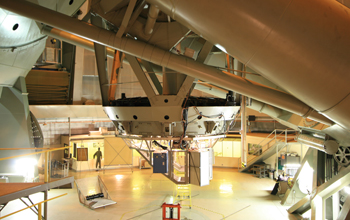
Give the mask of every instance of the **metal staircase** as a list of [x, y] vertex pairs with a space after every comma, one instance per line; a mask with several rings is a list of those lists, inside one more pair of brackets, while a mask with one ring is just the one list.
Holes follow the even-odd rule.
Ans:
[[292, 138], [288, 137], [288, 133], [297, 132], [296, 130], [291, 130], [287, 129], [283, 130], [276, 129], [268, 135], [265, 139], [261, 141], [258, 145], [263, 146], [249, 155], [247, 159], [247, 166], [243, 168], [240, 169], [239, 172], [246, 172], [255, 164], [262, 162], [270, 157], [274, 154], [277, 153], [285, 147], [288, 143], [289, 142], [294, 140], [294, 138]]

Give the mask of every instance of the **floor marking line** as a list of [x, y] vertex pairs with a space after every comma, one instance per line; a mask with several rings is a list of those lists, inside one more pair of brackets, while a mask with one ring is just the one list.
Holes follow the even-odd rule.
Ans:
[[201, 209], [214, 213], [222, 216], [224, 220], [225, 218], [226, 217], [222, 214], [208, 209], [204, 208], [194, 205], [192, 205], [192, 207], [196, 207], [200, 209]]
[[219, 220], [222, 220], [237, 213], [251, 206], [249, 205], [245, 207], [227, 216]]
[[127, 219], [128, 220], [129, 220], [142, 216], [155, 211], [161, 209], [161, 207], [156, 209], [155, 209], [147, 212], [139, 215], [137, 216], [135, 216], [131, 218]]
[[120, 220], [123, 220], [121, 219], [125, 216], [124, 215], [129, 213], [138, 211], [144, 209], [156, 206], [160, 207], [158, 206], [160, 205], [150, 205], [152, 206], [148, 206], [138, 209], [127, 212], [126, 212], [121, 216]]

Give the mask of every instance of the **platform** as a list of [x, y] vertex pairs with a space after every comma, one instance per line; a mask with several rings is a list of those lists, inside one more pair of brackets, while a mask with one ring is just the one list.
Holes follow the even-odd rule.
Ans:
[[28, 196], [36, 193], [45, 191], [54, 188], [71, 183], [71, 185], [74, 181], [74, 177], [68, 177], [57, 180], [46, 183], [42, 182], [28, 183], [0, 183], [0, 204], [5, 204], [13, 200]]

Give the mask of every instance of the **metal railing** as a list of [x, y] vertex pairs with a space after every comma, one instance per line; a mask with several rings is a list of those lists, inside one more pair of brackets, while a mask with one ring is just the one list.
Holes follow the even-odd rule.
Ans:
[[276, 129], [273, 131], [257, 145], [262, 147], [256, 150], [247, 157], [247, 161], [248, 163], [258, 156], [262, 155], [264, 153], [269, 149], [276, 144], [283, 143], [287, 144], [288, 142], [288, 132], [298, 132], [297, 130], [285, 129], [286, 130]]
[[68, 177], [69, 171], [69, 163], [59, 162], [61, 161], [56, 160], [52, 160], [49, 162], [50, 168], [51, 179], [52, 178], [61, 178]]
[[42, 220], [43, 218], [41, 212], [42, 214], [42, 204], [57, 198], [67, 195], [67, 193], [61, 195], [45, 200], [38, 203], [36, 203], [32, 205], [22, 209], [6, 215], [1, 217], [0, 218], [1, 219], [7, 218], [8, 217], [12, 215], [20, 212], [33, 207], [38, 206], [38, 220]]
[[67, 148], [71, 148], [73, 146], [65, 146], [67, 147], [53, 148], [0, 148], [0, 152], [2, 150], [38, 150], [35, 152], [25, 154], [12, 156], [3, 158], [0, 158], [0, 161], [5, 160], [11, 159], [28, 156], [39, 154], [44, 154], [44, 182], [46, 183], [50, 181], [50, 164], [49, 160], [50, 152], [59, 150], [63, 150]]

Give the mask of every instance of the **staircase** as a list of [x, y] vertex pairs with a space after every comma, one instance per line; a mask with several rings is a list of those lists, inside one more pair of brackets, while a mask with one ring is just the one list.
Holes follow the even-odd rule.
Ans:
[[261, 141], [258, 145], [263, 146], [254, 152], [249, 155], [247, 159], [247, 166], [243, 168], [240, 169], [239, 172], [246, 172], [255, 164], [260, 163], [267, 159], [285, 147], [288, 143], [289, 142], [294, 141], [294, 137], [288, 137], [288, 133], [291, 132], [298, 132], [294, 130], [287, 130], [289, 129], [282, 130], [276, 129], [268, 135], [265, 139]]

